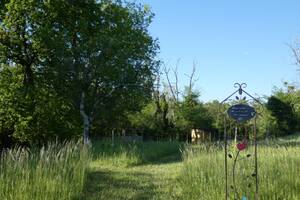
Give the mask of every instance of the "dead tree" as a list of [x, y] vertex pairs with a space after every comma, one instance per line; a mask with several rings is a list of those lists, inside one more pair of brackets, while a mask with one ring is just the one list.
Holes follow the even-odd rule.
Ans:
[[[169, 90], [171, 94], [171, 95], [175, 102], [178, 102], [179, 100], [179, 93], [180, 95], [178, 84], [178, 68], [180, 60], [178, 58], [175, 68], [171, 68], [164, 66], [164, 68], [163, 68], [167, 81]], [[170, 80], [170, 70], [172, 70], [175, 80], [174, 86]]]
[[[294, 63], [299, 66], [300, 66], [300, 44], [298, 43], [297, 43], [294, 45], [287, 44], [288, 47], [292, 50], [293, 54], [294, 57], [296, 62]], [[300, 71], [300, 67], [299, 69], [296, 70]]]
[[198, 76], [195, 80], [196, 67], [196, 63], [194, 62], [193, 61], [193, 66], [192, 73], [190, 75], [186, 74], [185, 74], [189, 79], [188, 94], [189, 96], [192, 92], [192, 90], [195, 84], [195, 81], [196, 83], [199, 79], [199, 78]]

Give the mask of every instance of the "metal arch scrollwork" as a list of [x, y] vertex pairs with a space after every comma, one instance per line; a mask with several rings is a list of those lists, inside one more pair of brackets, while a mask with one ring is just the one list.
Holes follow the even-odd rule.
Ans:
[[238, 90], [239, 95], [242, 95], [243, 91], [244, 90], [242, 89], [247, 87], [247, 85], [248, 84], [244, 83], [239, 84], [241, 83], [236, 83], [235, 82], [234, 87], [239, 89]]
[[246, 88], [247, 86], [247, 84], [245, 83], [234, 83], [234, 87], [237, 88]]

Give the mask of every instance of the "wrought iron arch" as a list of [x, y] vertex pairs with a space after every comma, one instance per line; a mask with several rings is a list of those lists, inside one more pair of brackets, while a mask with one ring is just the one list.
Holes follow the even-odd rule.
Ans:
[[[225, 199], [243, 199], [241, 200], [253, 199], [258, 200], [259, 185], [258, 168], [257, 135], [257, 118], [260, 114], [250, 105], [253, 101], [254, 102], [263, 107], [263, 104], [256, 98], [246, 91], [247, 85], [246, 83], [235, 83], [233, 88], [237, 88], [233, 93], [223, 100], [220, 104], [223, 105], [229, 102], [233, 102], [231, 107], [224, 112], [222, 112], [223, 116], [224, 130], [224, 160], [225, 182]], [[237, 169], [238, 161], [242, 160], [245, 162], [249, 160], [250, 164], [249, 164], [251, 172], [250, 174], [243, 174], [245, 181], [239, 181], [240, 184], [247, 183], [247, 186], [243, 185], [239, 185], [237, 179]], [[250, 140], [250, 135], [244, 128], [244, 138], [241, 142], [237, 142], [238, 127], [244, 127], [251, 119], [252, 123], [252, 136], [251, 140], [252, 140], [251, 148], [253, 149], [254, 153], [249, 153], [250, 147], [248, 139]], [[227, 129], [227, 123], [231, 117], [235, 124], [235, 141], [229, 141]], [[248, 191], [243, 191], [246, 187]], [[229, 164], [229, 158], [232, 163]], [[230, 152], [229, 148], [233, 148]], [[231, 175], [231, 179], [229, 179], [230, 173]], [[239, 131], [243, 130], [242, 128], [240, 128]], [[253, 181], [255, 183], [252, 185]], [[230, 98], [234, 97], [234, 99]]]

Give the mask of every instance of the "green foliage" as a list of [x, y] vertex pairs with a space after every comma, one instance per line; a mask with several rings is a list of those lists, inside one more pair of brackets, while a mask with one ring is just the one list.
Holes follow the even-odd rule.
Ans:
[[181, 130], [184, 130], [189, 132], [191, 129], [195, 129], [210, 130], [212, 127], [212, 118], [210, 117], [208, 112], [204, 105], [198, 100], [199, 96], [199, 94], [191, 92], [187, 94], [184, 98], [182, 102], [179, 106], [177, 115], [178, 117], [176, 124]]
[[[47, 60], [47, 76], [49, 80], [59, 94], [65, 96], [78, 110], [82, 105], [81, 110], [83, 117], [89, 118], [89, 127], [94, 121], [99, 127], [107, 126], [114, 128], [120, 125], [112, 122], [122, 120], [122, 113], [128, 110], [135, 110], [139, 108], [139, 102], [149, 97], [152, 87], [152, 76], [156, 66], [154, 58], [157, 47], [156, 43], [148, 33], [147, 28], [153, 15], [132, 4], [123, 4], [116, 2], [104, 2], [96, 3], [93, 1], [71, 5], [65, 1], [66, 7], [72, 7], [68, 16], [59, 17], [59, 10], [55, 11], [58, 13], [53, 20], [58, 24], [58, 28], [52, 30], [53, 34], [47, 36], [44, 40], [55, 54]], [[69, 22], [64, 21], [66, 17], [73, 20]], [[65, 85], [61, 88], [61, 83]], [[81, 98], [84, 94], [85, 98]]]
[[67, 102], [56, 94], [54, 90], [48, 88], [40, 82], [36, 82], [34, 87], [29, 88], [22, 83], [22, 72], [17, 68], [4, 66], [0, 72], [1, 79], [0, 80], [0, 114], [0, 134], [1, 138], [0, 143], [1, 146], [7, 146], [16, 141], [24, 144], [35, 143], [42, 143], [50, 140], [67, 138], [78, 135], [79, 120], [75, 116], [73, 107]]
[[[2, 119], [3, 128], [0, 134], [15, 141], [28, 143], [42, 142], [54, 137], [67, 138], [71, 136], [71, 131], [76, 137], [79, 129], [86, 128], [90, 129], [94, 125], [93, 130], [105, 127], [115, 127], [121, 125], [111, 122], [126, 120], [126, 112], [140, 109], [142, 103], [150, 98], [153, 84], [153, 75], [158, 63], [155, 58], [158, 48], [156, 40], [151, 37], [147, 29], [152, 20], [153, 15], [148, 8], [134, 3], [125, 3], [121, 1], [69, 1], [65, 0], [43, 1], [25, 1], [9, 0], [0, 2], [0, 61], [4, 68], [0, 70], [3, 75], [0, 79], [2, 92], [0, 99], [2, 103]], [[82, 123], [78, 123], [82, 116]], [[6, 107], [7, 101], [10, 102]]]
[[[93, 130], [93, 135], [98, 135], [116, 128], [136, 128], [145, 135], [149, 135], [157, 139], [186, 139], [192, 129], [200, 129], [219, 133], [219, 140], [223, 128], [222, 118], [219, 117], [220, 111], [225, 111], [229, 104], [221, 105], [216, 101], [204, 104], [199, 101], [199, 94], [192, 91], [193, 73], [187, 91], [182, 98], [171, 97], [167, 91], [153, 91], [155, 74], [159, 73], [159, 61], [155, 58], [159, 49], [157, 40], [150, 35], [148, 28], [152, 21], [154, 15], [147, 6], [120, 0], [112, 1], [107, 0], [99, 1], [90, 0], [82, 1], [57, 0], [45, 1], [33, 1], [4, 0], [0, 2], [0, 61], [1, 65], [0, 90], [0, 146], [8, 146], [16, 141], [25, 144], [41, 143], [57, 138], [64, 139], [79, 135], [80, 130], [84, 130], [84, 135], [88, 138], [89, 132]], [[268, 110], [262, 110], [258, 122], [259, 136], [263, 137], [269, 134], [279, 135], [290, 134], [300, 130], [300, 91], [294, 86], [285, 84], [286, 90], [278, 90], [268, 99], [267, 106]]]
[[278, 130], [278, 124], [276, 118], [270, 113], [272, 112], [265, 108], [261, 112], [257, 112], [260, 114], [257, 121], [258, 137], [261, 138], [267, 138], [276, 136], [279, 134]]
[[155, 102], [152, 102], [148, 104], [139, 112], [131, 114], [128, 115], [129, 119], [130, 120], [132, 125], [137, 128], [140, 129], [146, 128], [150, 130], [154, 130], [157, 129], [157, 123], [159, 123], [155, 117], [156, 107], [157, 106], [153, 103]]
[[275, 124], [277, 130], [274, 134], [281, 135], [291, 134], [294, 133], [299, 127], [299, 106], [300, 104], [299, 91], [291, 91], [285, 92], [281, 90], [279, 90], [274, 93], [274, 95], [269, 98], [266, 106], [268, 110], [269, 110], [271, 114], [276, 120], [276, 126]]
[[145, 105], [145, 107], [141, 111], [128, 114], [128, 118], [131, 124], [131, 126], [141, 131], [144, 136], [149, 136], [155, 139], [159, 139], [174, 138], [175, 132], [174, 126], [170, 115], [169, 104], [170, 102], [166, 100], [166, 96], [162, 95]]
[[210, 114], [202, 102], [198, 101], [199, 95], [196, 93], [191, 92], [185, 96], [183, 100], [175, 102], [167, 98], [165, 94], [157, 94], [152, 101], [148, 104], [139, 112], [135, 113], [131, 113], [129, 116], [129, 120], [132, 126], [141, 130], [142, 129], [144, 133], [150, 132], [150, 134], [156, 138], [168, 138], [175, 139], [186, 140], [192, 129], [200, 129], [210, 131], [213, 129], [212, 122], [213, 124], [213, 118]]

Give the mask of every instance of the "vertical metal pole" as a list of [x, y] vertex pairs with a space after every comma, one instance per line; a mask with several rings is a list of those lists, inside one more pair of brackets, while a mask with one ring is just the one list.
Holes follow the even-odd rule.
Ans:
[[256, 123], [256, 116], [254, 119], [254, 137], [255, 153], [255, 171], [256, 185], [255, 196], [255, 200], [258, 200], [258, 169], [257, 154], [257, 138]]
[[225, 167], [224, 165], [225, 169], [225, 194], [226, 192], [225, 200], [229, 199], [228, 198], [228, 181], [227, 166], [228, 168], [227, 163], [227, 132], [226, 128], [227, 130], [226, 125], [226, 115], [224, 115], [224, 138], [225, 150], [224, 154], [225, 152]]

